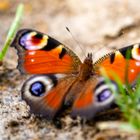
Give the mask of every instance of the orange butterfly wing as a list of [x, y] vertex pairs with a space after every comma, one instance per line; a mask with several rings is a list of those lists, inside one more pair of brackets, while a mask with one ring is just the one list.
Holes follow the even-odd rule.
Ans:
[[73, 73], [77, 72], [79, 64], [81, 63], [80, 59], [69, 49], [63, 45], [61, 43], [50, 37], [37, 31], [32, 30], [28, 29], [23, 29], [18, 32], [15, 39], [14, 40], [11, 45], [14, 46], [15, 46], [18, 51], [19, 59], [19, 64], [18, 66], [19, 70], [23, 73], [36, 74], [40, 74], [59, 73]]
[[[75, 77], [71, 76], [65, 77], [65, 75], [62, 76], [61, 74], [56, 74], [51, 75], [37, 75], [32, 77], [24, 83], [23, 87], [22, 88], [22, 97], [27, 103], [30, 107], [30, 111], [35, 114], [40, 115], [47, 118], [48, 119], [53, 119], [56, 115], [61, 109], [66, 95], [69, 90], [75, 79]], [[39, 92], [41, 91], [41, 87], [40, 89], [36, 89], [40, 86], [35, 85], [38, 83], [41, 83], [44, 87], [47, 90], [42, 91], [44, 92]], [[47, 89], [48, 88], [48, 91]]]
[[106, 56], [100, 60], [97, 61], [94, 65], [97, 69], [97, 74], [101, 75], [100, 70], [100, 68], [104, 68], [107, 74], [110, 79], [114, 80], [114, 74], [119, 77], [123, 84], [124, 83], [125, 83], [127, 79], [129, 83], [132, 84], [134, 83], [137, 78], [140, 72], [140, 49], [139, 44], [134, 44], [136, 45], [130, 45], [132, 46], [125, 47], [113, 53], [108, 56]]
[[[88, 81], [84, 81], [86, 82], [81, 86], [80, 90], [77, 94], [73, 103], [71, 115], [73, 117], [80, 116], [87, 119], [90, 118], [92, 118], [94, 115], [94, 103], [95, 105], [94, 89], [96, 84], [95, 83], [96, 80], [94, 78], [94, 80], [89, 79]], [[80, 85], [78, 82], [77, 86]]]
[[[73, 85], [66, 97], [65, 102], [73, 101], [72, 104], [72, 109], [71, 116], [74, 117], [79, 116], [83, 118], [90, 119], [92, 119], [95, 115], [98, 112], [106, 109], [110, 107], [114, 102], [115, 97], [112, 93], [108, 85], [102, 77], [94, 76], [85, 81], [77, 81], [77, 83], [73, 84]], [[117, 86], [115, 82], [111, 82], [111, 83], [114, 88], [114, 89], [118, 90]]]

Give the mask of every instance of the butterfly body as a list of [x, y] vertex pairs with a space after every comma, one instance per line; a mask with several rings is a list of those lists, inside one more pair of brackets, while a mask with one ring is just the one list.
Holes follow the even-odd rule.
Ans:
[[[23, 29], [18, 32], [12, 44], [18, 50], [19, 60], [18, 67], [21, 72], [27, 74], [35, 74], [25, 82], [22, 88], [22, 97], [27, 103], [30, 106], [31, 112], [44, 116], [48, 119], [52, 119], [57, 116], [60, 110], [65, 106], [70, 108], [72, 117], [80, 116], [83, 118], [90, 119], [94, 117], [96, 113], [110, 107], [110, 105], [114, 103], [115, 98], [111, 90], [107, 84], [102, 76], [101, 71], [101, 67], [105, 70], [110, 79], [112, 80], [111, 83], [115, 90], [118, 90], [117, 84], [115, 82], [112, 73], [115, 72], [116, 74], [125, 85], [126, 78], [127, 79], [130, 84], [135, 84], [135, 81], [139, 75], [140, 71], [140, 49], [138, 44], [129, 46], [109, 54], [103, 57], [93, 64], [92, 54], [88, 54], [83, 62], [68, 48], [59, 42], [52, 38], [46, 35], [34, 30], [27, 29]], [[127, 59], [127, 51], [130, 50], [130, 55]], [[126, 72], [128, 69], [128, 79], [126, 76]], [[128, 67], [125, 66], [128, 64]]]

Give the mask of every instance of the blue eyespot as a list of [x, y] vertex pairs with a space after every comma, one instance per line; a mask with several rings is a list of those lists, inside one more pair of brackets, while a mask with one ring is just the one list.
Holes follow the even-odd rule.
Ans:
[[45, 90], [45, 86], [42, 82], [38, 81], [38, 82], [33, 83], [30, 88], [30, 91], [32, 95], [37, 96], [42, 96], [44, 94]]
[[97, 100], [100, 102], [102, 102], [108, 99], [112, 94], [111, 90], [107, 89], [104, 89], [101, 93], [97, 95]]

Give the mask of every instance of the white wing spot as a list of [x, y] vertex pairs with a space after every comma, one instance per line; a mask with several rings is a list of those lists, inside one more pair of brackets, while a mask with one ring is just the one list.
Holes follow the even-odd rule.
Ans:
[[139, 45], [140, 44], [136, 44], [133, 46], [132, 53], [132, 57], [137, 60], [140, 60]]

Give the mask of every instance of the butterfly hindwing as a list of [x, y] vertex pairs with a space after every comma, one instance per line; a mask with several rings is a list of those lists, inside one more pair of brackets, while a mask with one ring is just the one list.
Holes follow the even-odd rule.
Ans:
[[29, 29], [23, 29], [19, 31], [18, 32], [14, 40], [11, 45], [11, 46], [15, 46], [15, 47], [18, 51], [19, 58], [18, 60], [19, 64], [18, 66], [19, 70], [23, 73], [36, 74], [41, 74], [60, 73], [72, 73], [77, 72], [78, 67], [81, 62], [79, 58], [68, 48], [64, 46], [64, 45], [52, 38], [47, 35], [41, 33], [37, 31]]
[[49, 75], [37, 75], [32, 77], [24, 83], [24, 84], [22, 88], [22, 97], [27, 103], [30, 107], [31, 112], [35, 114], [40, 115], [47, 118], [48, 119], [53, 119], [62, 107], [65, 97], [68, 92], [69, 89], [73, 83], [75, 79], [75, 77], [71, 76], [67, 77], [66, 75], [62, 74], [53, 74]]
[[[73, 103], [71, 115], [72, 115], [72, 117], [80, 116], [80, 117], [88, 119], [92, 119], [96, 114], [96, 113], [104, 110], [108, 108], [114, 103], [115, 97], [108, 85], [104, 79], [105, 78], [99, 77], [93, 77], [91, 78], [85, 82], [85, 83], [78, 94]], [[117, 84], [116, 83], [112, 81], [111, 84], [114, 89], [114, 90], [118, 90]]]

